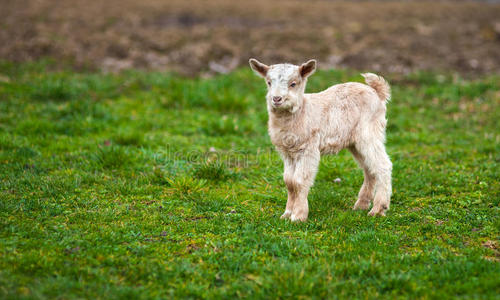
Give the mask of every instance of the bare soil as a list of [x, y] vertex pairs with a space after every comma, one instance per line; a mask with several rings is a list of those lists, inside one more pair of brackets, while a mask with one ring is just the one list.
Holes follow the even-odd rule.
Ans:
[[194, 75], [227, 72], [246, 63], [249, 57], [255, 57], [267, 63], [287, 61], [296, 63], [317, 57], [321, 68], [351, 68], [381, 72], [404, 73], [419, 70], [451, 71], [469, 75], [500, 73], [500, 4], [481, 2], [428, 2], [422, 1], [398, 2], [386, 1], [370, 2], [306, 1], [285, 0], [267, 1], [193, 0], [187, 1], [131, 0], [84, 1], [76, 0], [0, 0], [0, 59], [23, 62], [49, 57], [78, 69], [87, 68], [111, 71], [133, 68], [175, 71], [188, 76]]

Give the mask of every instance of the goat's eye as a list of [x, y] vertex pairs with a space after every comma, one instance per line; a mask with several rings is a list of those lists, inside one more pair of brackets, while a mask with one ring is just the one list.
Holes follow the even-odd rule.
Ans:
[[290, 84], [290, 88], [291, 86], [292, 88], [296, 86], [296, 83], [294, 82]]
[[270, 86], [271, 86], [271, 82], [269, 81], [267, 81], [267, 85]]

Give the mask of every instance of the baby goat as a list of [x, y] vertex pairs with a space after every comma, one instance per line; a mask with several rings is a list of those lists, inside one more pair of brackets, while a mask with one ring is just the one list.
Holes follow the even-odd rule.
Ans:
[[373, 199], [373, 206], [368, 215], [384, 215], [389, 208], [391, 193], [391, 178], [392, 164], [385, 150], [386, 104], [390, 97], [390, 88], [387, 82], [381, 77], [371, 73], [362, 74], [367, 84], [352, 82], [335, 85], [319, 93], [304, 94], [307, 78], [316, 70], [316, 60], [311, 60], [299, 66], [288, 64], [265, 65], [254, 59], [249, 59], [250, 67], [260, 76], [265, 78], [268, 88], [266, 99], [269, 116], [268, 129], [271, 140], [280, 154], [284, 162], [284, 178], [288, 191], [286, 209], [281, 218], [289, 218], [293, 221], [306, 221], [308, 216], [308, 202], [307, 197], [317, 172], [321, 154], [335, 154], [346, 147], [350, 151], [364, 172], [364, 181], [353, 209], [368, 209]]

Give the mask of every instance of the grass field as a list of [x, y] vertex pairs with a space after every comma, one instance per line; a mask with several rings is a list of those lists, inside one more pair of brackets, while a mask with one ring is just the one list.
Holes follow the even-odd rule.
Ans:
[[[406, 76], [385, 76], [393, 85], [393, 99], [388, 108], [388, 151], [394, 163], [392, 206], [386, 218], [369, 218], [364, 211], [351, 211], [364, 177], [348, 152], [324, 158], [310, 197], [310, 221], [298, 224], [278, 219], [285, 207], [286, 190], [281, 178], [282, 166], [278, 155], [273, 151], [266, 130], [267, 115], [264, 102], [265, 84], [247, 69], [209, 79], [186, 79], [163, 73], [130, 72], [114, 75], [94, 73], [50, 72], [47, 63], [16, 65], [2, 62], [0, 69], [0, 298], [164, 298], [179, 297], [202, 298], [398, 298], [500, 298], [499, 204], [500, 192], [500, 76], [468, 81], [449, 75], [417, 74]], [[308, 91], [318, 91], [334, 83], [351, 80], [362, 81], [357, 71], [320, 71], [310, 78]]]

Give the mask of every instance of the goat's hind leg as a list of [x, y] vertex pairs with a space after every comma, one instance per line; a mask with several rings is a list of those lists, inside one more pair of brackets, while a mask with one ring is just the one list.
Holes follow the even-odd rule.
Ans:
[[357, 201], [354, 205], [353, 209], [356, 210], [360, 209], [363, 210], [368, 210], [373, 199], [374, 193], [375, 181], [375, 177], [370, 171], [368, 167], [365, 162], [365, 158], [361, 154], [355, 147], [350, 147], [349, 150], [353, 155], [358, 164], [363, 170], [364, 175], [364, 179], [363, 184], [359, 192]]
[[392, 164], [386, 152], [385, 147], [382, 141], [373, 141], [373, 143], [363, 145], [366, 147], [357, 149], [364, 158], [364, 162], [368, 168], [369, 173], [375, 177], [375, 194], [373, 202], [373, 206], [368, 215], [378, 215], [385, 216], [385, 212], [389, 209], [390, 201], [392, 190], [391, 178]]

